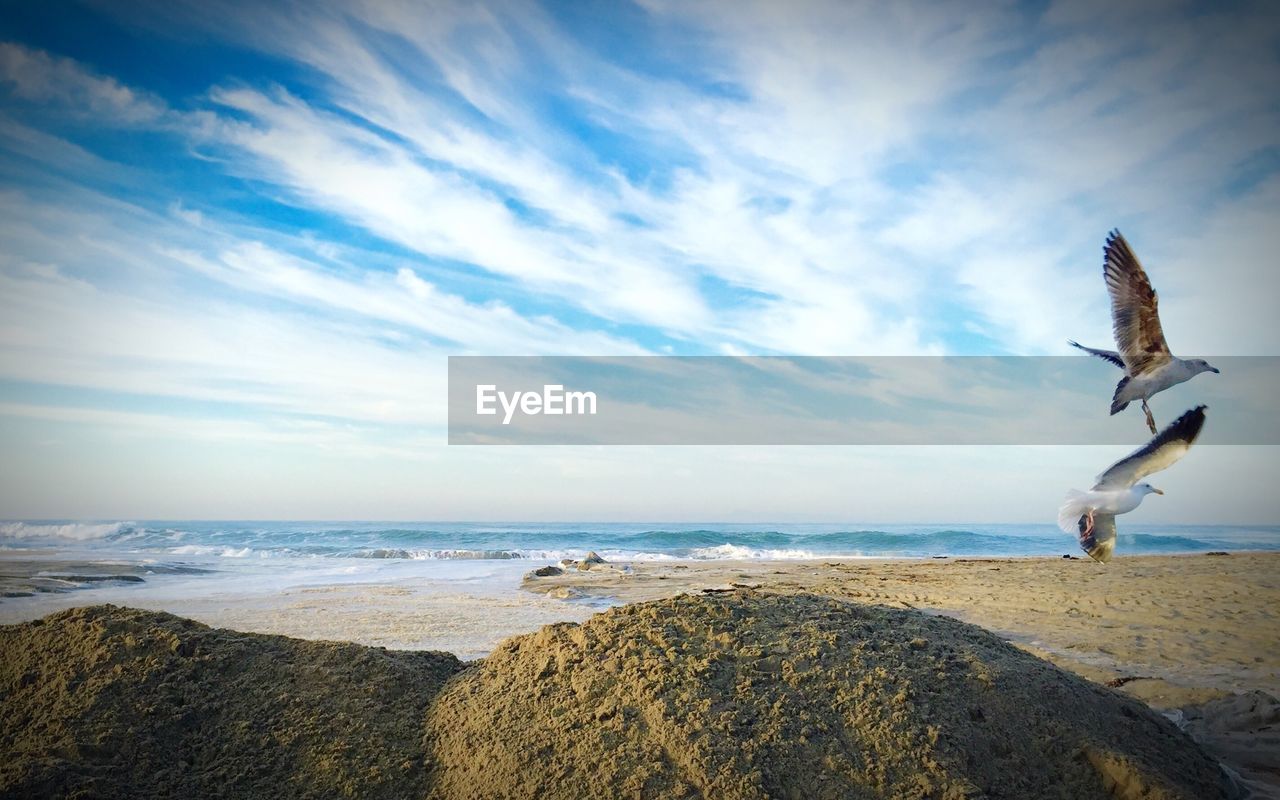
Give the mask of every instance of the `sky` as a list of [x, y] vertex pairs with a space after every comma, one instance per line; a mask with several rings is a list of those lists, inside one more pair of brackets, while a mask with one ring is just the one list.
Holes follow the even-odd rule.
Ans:
[[[1067, 338], [1101, 346], [1111, 341], [1100, 249], [1109, 229], [1121, 228], [1153, 277], [1173, 352], [1199, 356], [1280, 355], [1274, 310], [1280, 210], [1280, 11], [1271, 3], [993, 3], [962, 7], [930, 3], [618, 2], [9, 3], [0, 26], [0, 518], [227, 519], [1050, 521], [1065, 488], [1082, 486], [1124, 451], [1105, 447], [451, 447], [445, 443], [448, 355], [1068, 355]], [[1280, 523], [1275, 447], [1204, 446], [1160, 478], [1168, 495], [1141, 513], [1149, 521]], [[1158, 419], [1182, 411], [1156, 399]]]

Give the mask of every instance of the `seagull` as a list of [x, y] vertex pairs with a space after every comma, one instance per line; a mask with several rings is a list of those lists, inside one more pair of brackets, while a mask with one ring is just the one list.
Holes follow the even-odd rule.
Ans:
[[1092, 490], [1083, 492], [1074, 489], [1068, 492], [1058, 513], [1058, 524], [1067, 533], [1078, 533], [1081, 548], [1094, 560], [1104, 563], [1110, 561], [1116, 538], [1115, 516], [1137, 509], [1147, 494], [1164, 492], [1146, 483], [1136, 483], [1146, 476], [1169, 467], [1186, 453], [1199, 434], [1204, 423], [1206, 406], [1201, 405], [1185, 413], [1142, 447], [1111, 466], [1099, 476]]
[[1147, 401], [1154, 395], [1204, 372], [1220, 373], [1203, 359], [1181, 359], [1172, 355], [1165, 340], [1158, 314], [1158, 297], [1140, 263], [1119, 230], [1113, 230], [1106, 241], [1103, 273], [1110, 297], [1114, 335], [1119, 351], [1090, 348], [1069, 339], [1070, 345], [1123, 368], [1126, 374], [1117, 384], [1110, 410], [1112, 416], [1124, 409], [1134, 400], [1140, 400], [1150, 432], [1155, 435], [1157, 428]]

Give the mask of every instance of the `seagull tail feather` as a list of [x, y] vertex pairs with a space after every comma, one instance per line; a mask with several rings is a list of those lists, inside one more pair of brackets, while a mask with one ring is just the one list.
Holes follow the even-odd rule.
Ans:
[[1097, 535], [1097, 528], [1086, 534], [1087, 521], [1083, 515], [1078, 522], [1080, 534], [1079, 540], [1081, 548], [1095, 561], [1102, 563], [1108, 563], [1112, 557], [1116, 541], [1114, 536], [1107, 536], [1100, 540]]
[[1087, 501], [1088, 493], [1073, 489], [1068, 491], [1058, 513], [1058, 525], [1066, 533], [1076, 534], [1079, 518], [1088, 512], [1090, 507]]
[[1132, 398], [1121, 398], [1131, 379], [1129, 376], [1124, 376], [1117, 384], [1110, 409], [1110, 414], [1114, 415], [1127, 408]]

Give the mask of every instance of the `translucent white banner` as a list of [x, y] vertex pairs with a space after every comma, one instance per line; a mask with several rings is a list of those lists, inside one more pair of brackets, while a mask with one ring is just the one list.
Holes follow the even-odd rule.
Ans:
[[[639, 444], [713, 445], [990, 444], [1010, 445], [1142, 443], [1150, 437], [1139, 401], [1113, 416], [1108, 413], [1122, 370], [1096, 358], [1042, 357], [449, 357], [449, 443], [458, 445]], [[1280, 397], [1280, 357], [1209, 357], [1220, 373], [1206, 372], [1153, 396], [1149, 404], [1160, 428], [1196, 404], [1209, 406], [1202, 444], [1280, 444], [1280, 428], [1275, 411]]]

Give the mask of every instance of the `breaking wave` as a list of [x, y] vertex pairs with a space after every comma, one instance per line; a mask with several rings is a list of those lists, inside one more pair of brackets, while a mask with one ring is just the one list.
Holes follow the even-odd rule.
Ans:
[[135, 523], [129, 522], [101, 523], [45, 523], [5, 522], [0, 524], [0, 539], [8, 539], [28, 541], [89, 541], [106, 539], [131, 530]]
[[[757, 526], [722, 524], [681, 527], [616, 523], [582, 524], [415, 524], [271, 522], [10, 522], [0, 522], [0, 548], [69, 547], [194, 558], [245, 559], [342, 559], [468, 561], [580, 559], [592, 550], [609, 560], [739, 560], [961, 556], [1043, 556], [1077, 552], [1075, 539], [1051, 524], [959, 526], [891, 525], [868, 529], [831, 525]], [[1129, 554], [1280, 549], [1280, 528], [1273, 526], [1134, 526], [1121, 530], [1121, 544]]]

